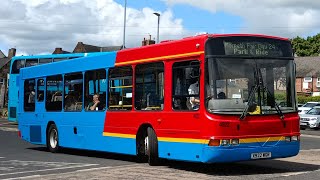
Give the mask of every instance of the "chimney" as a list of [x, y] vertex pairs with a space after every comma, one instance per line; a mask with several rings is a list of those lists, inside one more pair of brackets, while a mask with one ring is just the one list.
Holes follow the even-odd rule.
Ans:
[[11, 48], [10, 50], [9, 48], [8, 57], [9, 58], [11, 58], [15, 56], [16, 54], [16, 49], [15, 48]]
[[63, 52], [62, 48], [57, 48], [59, 47], [55, 48], [54, 52], [51, 54], [62, 54]]
[[144, 38], [144, 40], [142, 42], [142, 46], [145, 46], [155, 44], [155, 40], [152, 40], [151, 38], [151, 34], [149, 38], [149, 39]]

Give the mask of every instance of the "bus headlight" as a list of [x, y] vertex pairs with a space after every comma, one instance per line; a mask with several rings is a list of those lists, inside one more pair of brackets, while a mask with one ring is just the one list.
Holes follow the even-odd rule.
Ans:
[[222, 139], [221, 142], [221, 146], [229, 146], [230, 144], [230, 140], [228, 139]]
[[299, 136], [292, 136], [291, 139], [291, 141], [299, 141], [300, 140]]
[[286, 136], [285, 139], [286, 142], [291, 142], [291, 136]]
[[231, 141], [231, 145], [239, 145], [239, 139], [232, 139]]

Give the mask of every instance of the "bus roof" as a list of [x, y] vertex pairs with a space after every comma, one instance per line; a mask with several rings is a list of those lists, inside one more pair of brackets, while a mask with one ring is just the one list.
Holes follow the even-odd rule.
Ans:
[[22, 68], [20, 72], [22, 79], [35, 78], [54, 75], [61, 74], [79, 72], [85, 71], [93, 69], [100, 69], [110, 67], [114, 67], [116, 55], [116, 52], [106, 52], [104, 53], [99, 55], [82, 57], [66, 61], [62, 61], [45, 64], [37, 66]]
[[91, 53], [76, 53], [60, 54], [50, 54], [38, 55], [22, 56], [15, 56], [11, 59], [14, 61], [14, 60], [23, 59], [40, 59], [44, 58], [42, 59], [51, 58], [64, 58], [77, 57], [96, 55], [102, 55], [108, 53], [106, 52], [93, 52]]

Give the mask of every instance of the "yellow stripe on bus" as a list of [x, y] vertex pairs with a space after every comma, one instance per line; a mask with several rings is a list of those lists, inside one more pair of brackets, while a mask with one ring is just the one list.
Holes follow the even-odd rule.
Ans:
[[147, 62], [160, 60], [169, 59], [185, 57], [197, 55], [200, 55], [204, 53], [204, 51], [197, 51], [199, 52], [194, 52], [181, 54], [165, 56], [163, 56], [151, 58], [142, 59], [129, 61], [117, 63], [115, 63], [116, 67], [118, 65], [122, 65], [135, 63], [142, 62]]
[[122, 138], [126, 138], [135, 139], [136, 137], [136, 135], [128, 134], [114, 133], [103, 132], [103, 136], [116, 137]]
[[282, 141], [286, 140], [285, 139], [285, 137], [281, 136], [279, 137], [266, 137], [256, 138], [252, 138], [240, 139], [240, 144], [243, 143], [251, 143], [264, 142], [262, 143], [267, 142]]
[[159, 137], [158, 140], [164, 142], [175, 142], [184, 143], [182, 142], [189, 143], [204, 144], [208, 144], [209, 142], [209, 140], [202, 139], [198, 139], [184, 138], [171, 138], [163, 137]]
[[[162, 137], [158, 137], [158, 140], [162, 142], [170, 142], [187, 143], [204, 144], [208, 144], [209, 142], [209, 140], [205, 139], [201, 139], [183, 138], [178, 138]], [[264, 143], [267, 142], [284, 141], [285, 139], [285, 137], [281, 136], [277, 137], [266, 137], [256, 138], [252, 138], [238, 139], [240, 140], [240, 144], [256, 143], [260, 142]], [[116, 137], [122, 138], [126, 138], [135, 139], [137, 135], [129, 134], [113, 133], [103, 132], [103, 136]]]

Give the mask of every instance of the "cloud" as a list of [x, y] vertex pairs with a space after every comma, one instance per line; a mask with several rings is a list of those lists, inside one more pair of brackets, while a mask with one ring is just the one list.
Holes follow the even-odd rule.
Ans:
[[[320, 13], [320, 1], [308, 0], [233, 0], [162, 0], [170, 6], [173, 6], [177, 4], [186, 4], [209, 11], [210, 12], [214, 13], [223, 11], [233, 15], [239, 16], [244, 19], [245, 24], [241, 27], [241, 31], [245, 33], [260, 33], [290, 37], [294, 37], [298, 35], [303, 36], [309, 35], [316, 32], [319, 32], [320, 28], [320, 21], [316, 20]], [[228, 29], [233, 27], [224, 27]]]
[[[81, 41], [85, 43], [99, 46], [122, 45], [123, 33], [123, 17], [124, 7], [113, 0], [57, 0], [53, 1], [45, 0], [11, 0], [2, 2], [0, 7], [6, 11], [0, 11], [0, 38], [3, 45], [9, 48], [16, 47], [18, 52], [25, 52], [29, 54], [52, 53], [55, 47], [61, 47], [65, 50], [72, 51], [77, 42]], [[126, 47], [133, 47], [140, 46], [144, 37], [149, 37], [149, 33], [155, 39], [157, 28], [157, 18], [153, 13], [157, 10], [147, 7], [139, 10], [127, 7], [126, 40]], [[175, 19], [171, 10], [161, 12], [161, 23], [160, 40], [171, 39], [176, 39], [188, 33], [183, 27], [181, 19]]]

